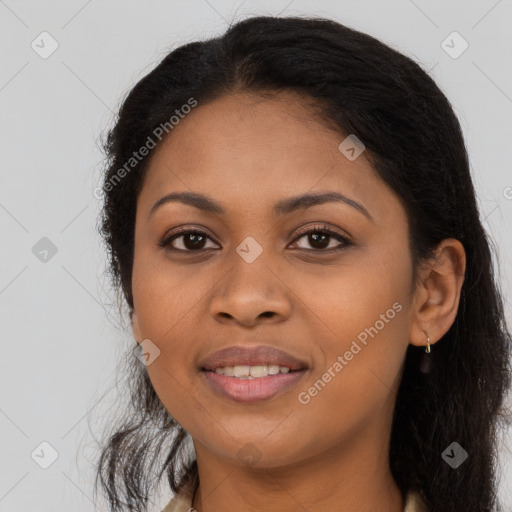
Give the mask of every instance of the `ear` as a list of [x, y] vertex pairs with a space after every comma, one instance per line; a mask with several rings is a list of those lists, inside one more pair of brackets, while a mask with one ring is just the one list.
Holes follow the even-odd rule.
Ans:
[[417, 346], [427, 346], [427, 334], [430, 338], [430, 344], [437, 342], [449, 329], [455, 320], [457, 313], [466, 266], [466, 256], [463, 246], [459, 240], [449, 238], [442, 241], [437, 247], [433, 258], [421, 263], [418, 272], [418, 279], [415, 289], [411, 314], [412, 318], [410, 337], [410, 343]]
[[135, 339], [139, 344], [142, 340], [141, 329], [137, 315], [135, 311], [135, 309], [131, 314], [131, 320], [132, 328], [134, 335]]

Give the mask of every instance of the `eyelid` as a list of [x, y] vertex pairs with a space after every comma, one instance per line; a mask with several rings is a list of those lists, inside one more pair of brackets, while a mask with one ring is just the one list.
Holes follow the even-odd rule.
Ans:
[[351, 241], [351, 237], [346, 231], [340, 232], [333, 228], [332, 228], [327, 224], [321, 222], [317, 222], [312, 225], [309, 225], [305, 227], [300, 229], [296, 234], [295, 239], [299, 238], [308, 233], [316, 231], [324, 231], [334, 236], [338, 236], [347, 240], [347, 241]]
[[185, 233], [194, 232], [203, 233], [209, 237], [213, 240], [214, 238], [209, 229], [201, 225], [193, 225], [195, 226], [187, 225], [183, 225], [169, 230], [164, 234], [162, 238], [163, 240], [167, 239], [172, 236]]

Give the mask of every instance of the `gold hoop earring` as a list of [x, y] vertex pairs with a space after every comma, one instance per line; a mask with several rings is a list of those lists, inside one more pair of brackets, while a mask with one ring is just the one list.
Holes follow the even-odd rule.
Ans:
[[431, 349], [430, 351], [430, 339], [427, 333], [427, 346], [425, 350], [426, 353], [430, 353]]

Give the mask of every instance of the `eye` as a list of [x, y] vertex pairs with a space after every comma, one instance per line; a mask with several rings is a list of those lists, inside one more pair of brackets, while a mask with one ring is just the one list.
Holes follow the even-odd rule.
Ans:
[[[323, 225], [315, 225], [314, 227], [301, 231], [293, 243], [296, 244], [300, 239], [308, 237], [307, 241], [313, 248], [299, 247], [299, 249], [326, 252], [339, 250], [351, 245], [351, 241], [347, 237], [340, 234]], [[208, 240], [212, 242], [211, 238], [204, 232], [199, 230], [183, 228], [162, 239], [157, 245], [174, 251], [189, 252], [200, 252], [208, 248], [207, 245]], [[338, 241], [338, 245], [333, 247], [331, 243], [335, 240]], [[212, 248], [218, 247], [215, 243]]]
[[[205, 249], [205, 244], [208, 238], [211, 242], [211, 238], [205, 233], [201, 231], [188, 229], [185, 228], [173, 233], [162, 240], [158, 245], [161, 247], [166, 247], [170, 250], [189, 252], [198, 252]], [[174, 245], [172, 244], [176, 241], [180, 241]]]
[[[295, 240], [295, 243], [303, 238], [307, 236], [306, 243], [308, 243], [312, 246], [312, 250], [306, 247], [298, 247], [301, 249], [325, 252], [340, 250], [352, 244], [347, 237], [340, 234], [323, 225], [315, 225], [314, 227], [301, 232]], [[335, 240], [341, 243], [337, 245], [332, 246], [331, 242]]]

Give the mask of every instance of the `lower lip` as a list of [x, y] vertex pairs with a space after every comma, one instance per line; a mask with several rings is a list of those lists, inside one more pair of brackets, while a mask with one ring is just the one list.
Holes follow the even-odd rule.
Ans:
[[281, 393], [295, 385], [305, 374], [307, 370], [303, 370], [257, 378], [251, 379], [244, 379], [227, 376], [210, 371], [202, 371], [214, 391], [237, 402], [248, 403], [258, 402], [269, 399]]

